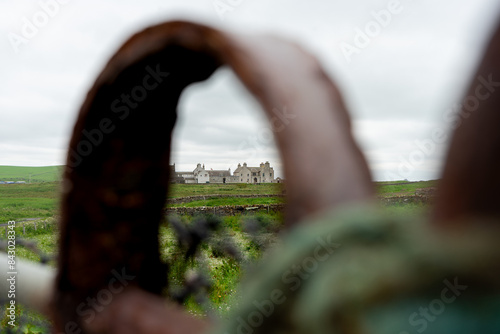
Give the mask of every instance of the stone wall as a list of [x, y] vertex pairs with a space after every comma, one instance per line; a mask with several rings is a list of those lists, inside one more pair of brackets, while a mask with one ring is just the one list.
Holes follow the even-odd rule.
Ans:
[[407, 195], [409, 196], [405, 196], [383, 197], [379, 197], [379, 202], [383, 205], [405, 204], [406, 203], [427, 204], [431, 204], [434, 200], [434, 196], [427, 196], [411, 195]]
[[[281, 203], [279, 204], [268, 204], [226, 206], [204, 207], [178, 207], [168, 208], [165, 213], [169, 214], [190, 215], [203, 214], [232, 215], [263, 211], [269, 212], [272, 211], [283, 211], [285, 207], [286, 203]], [[431, 204], [434, 200], [434, 194], [430, 192], [425, 192], [425, 194], [403, 196], [387, 197], [379, 197], [378, 200], [383, 205], [389, 205], [413, 203], [420, 204]], [[246, 198], [271, 197], [284, 197], [284, 195], [208, 195], [206, 196], [201, 195], [197, 196], [193, 196], [169, 199], [168, 204], [181, 204], [199, 200], [203, 200], [213, 198], [225, 198], [229, 197]]]
[[254, 212], [266, 212], [277, 211], [281, 212], [285, 209], [285, 204], [271, 204], [267, 205], [261, 204], [263, 205], [246, 205], [226, 206], [204, 207], [179, 207], [169, 208], [166, 210], [166, 214], [188, 215], [207, 214], [214, 214], [224, 216], [232, 216], [238, 214], [246, 214]]

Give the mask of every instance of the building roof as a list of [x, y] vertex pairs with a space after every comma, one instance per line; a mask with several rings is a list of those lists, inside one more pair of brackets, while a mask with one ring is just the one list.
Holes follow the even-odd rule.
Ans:
[[188, 175], [193, 175], [194, 177], [194, 172], [190, 171], [186, 171], [184, 172], [175, 172], [176, 177], [177, 176]]
[[[247, 166], [246, 168], [252, 172], [261, 172], [261, 168], [259, 167], [249, 167]], [[242, 166], [235, 169], [234, 173], [238, 173], [241, 172], [241, 171], [244, 167]]]

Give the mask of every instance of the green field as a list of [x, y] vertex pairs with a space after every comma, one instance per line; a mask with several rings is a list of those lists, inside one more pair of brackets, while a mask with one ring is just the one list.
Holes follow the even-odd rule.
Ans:
[[[224, 316], [230, 311], [238, 297], [238, 284], [246, 266], [250, 263], [260, 258], [264, 251], [276, 242], [278, 232], [282, 225], [282, 217], [280, 213], [271, 212], [248, 215], [241, 215], [222, 217], [220, 228], [201, 246], [196, 259], [185, 261], [185, 249], [178, 244], [175, 232], [168, 224], [161, 225], [159, 231], [160, 253], [162, 260], [169, 263], [169, 281], [170, 291], [175, 292], [183, 287], [187, 273], [194, 271], [203, 272], [212, 285], [207, 294], [209, 302], [208, 307], [202, 308], [190, 298], [185, 301], [185, 308], [193, 314], [204, 315], [209, 311], [220, 316]], [[16, 227], [16, 235], [21, 238], [35, 241], [40, 250], [46, 254], [53, 257], [57, 254], [58, 232], [56, 219], [48, 218], [37, 222], [37, 230], [33, 221], [24, 223], [24, 232], [21, 224]], [[49, 333], [50, 323], [45, 317], [22, 306], [18, 319], [22, 319], [22, 324], [19, 333]], [[16, 256], [37, 262], [41, 261], [39, 255], [23, 246], [17, 245]], [[258, 222], [261, 229], [257, 239], [246, 233], [243, 227], [248, 218]], [[220, 246], [230, 241], [242, 256], [240, 262], [224, 253]], [[189, 226], [195, 220], [191, 217], [185, 216], [180, 218], [184, 226]], [[0, 329], [5, 323], [7, 318], [2, 316], [2, 308], [0, 304]], [[5, 239], [4, 228], [0, 228], [0, 239]], [[55, 267], [56, 263], [53, 261], [48, 264]]]
[[59, 190], [60, 186], [59, 182], [46, 182], [48, 183], [30, 184], [0, 184], [0, 199], [9, 198], [42, 198], [55, 199], [59, 198]]
[[396, 196], [403, 196], [414, 195], [417, 189], [422, 188], [434, 187], [438, 184], [436, 180], [429, 180], [431, 181], [409, 182], [404, 181], [394, 182], [379, 182], [375, 183], [377, 192], [381, 196], [385, 197]]
[[29, 184], [0, 184], [0, 224], [12, 220], [19, 220], [25, 218], [43, 218], [52, 217], [57, 214], [59, 206], [59, 182], [48, 182], [47, 183]]
[[[224, 317], [238, 300], [238, 283], [248, 264], [260, 258], [266, 249], [277, 242], [277, 236], [283, 224], [282, 213], [272, 211], [268, 213], [258, 212], [221, 217], [222, 222], [221, 229], [202, 245], [196, 260], [186, 261], [183, 248], [178, 245], [175, 233], [169, 225], [161, 225], [159, 232], [160, 250], [162, 259], [170, 264], [169, 277], [172, 289], [180, 288], [183, 284], [186, 274], [194, 270], [204, 272], [213, 284], [208, 293], [209, 311]], [[37, 224], [36, 230], [33, 222], [25, 223], [25, 236], [21, 224], [16, 229], [18, 237], [34, 240], [43, 252], [53, 256], [57, 254], [57, 243], [58, 237], [57, 220], [60, 192], [60, 182], [46, 182], [27, 184], [0, 184], [0, 224], [12, 220], [20, 220], [26, 218], [42, 218]], [[189, 207], [235, 205], [249, 205], [282, 203], [285, 199], [281, 197], [266, 197], [244, 198], [234, 197], [210, 198], [211, 195], [282, 195], [284, 189], [282, 184], [263, 184], [259, 185], [245, 184], [175, 184], [170, 188], [169, 198], [175, 198], [202, 195], [208, 198], [202, 200], [197, 199], [188, 203], [175, 205]], [[413, 195], [416, 189], [435, 186], [435, 181], [409, 183], [403, 182], [375, 183], [379, 196], [387, 197]], [[25, 308], [20, 308], [24, 325], [18, 333], [48, 333], [50, 323], [42, 316]], [[419, 214], [427, 208], [424, 204], [401, 203], [386, 206], [387, 212], [398, 214]], [[242, 255], [241, 259], [237, 261], [222, 251], [219, 247], [229, 239]], [[41, 256], [22, 246], [17, 247], [17, 256], [38, 262]], [[205, 314], [208, 309], [202, 309], [191, 298], [185, 302], [185, 306], [192, 314]], [[259, 227], [258, 235], [254, 237], [244, 232], [245, 222], [250, 220], [257, 222]], [[181, 218], [183, 226], [190, 226], [194, 218], [187, 216]], [[4, 228], [0, 228], [0, 240], [5, 238]], [[0, 329], [5, 321], [0, 310]], [[55, 266], [55, 262], [51, 262], [50, 266]]]
[[0, 181], [24, 181], [28, 183], [51, 182], [58, 181], [61, 175], [63, 166], [30, 167], [8, 166], [0, 166]]
[[201, 195], [212, 195], [216, 194], [229, 195], [243, 194], [252, 195], [275, 194], [281, 194], [283, 191], [283, 184], [171, 184], [169, 197], [174, 198]]
[[[262, 184], [258, 185], [250, 184], [172, 184], [170, 190], [169, 197], [173, 198], [200, 195], [225, 195], [246, 194], [250, 195], [275, 194], [283, 194], [283, 184]], [[34, 183], [49, 182], [54, 182], [59, 181], [64, 166], [30, 167], [8, 166], [0, 166], [0, 181], [22, 181]], [[404, 180], [400, 181], [375, 182], [379, 196], [392, 196], [413, 195], [416, 189], [435, 186], [436, 181], [432, 181], [410, 182]], [[51, 191], [54, 187], [50, 188], [40, 188], [42, 192], [45, 190]], [[0, 188], [0, 194], [3, 197], [5, 189]], [[56, 198], [57, 194], [50, 194], [51, 198]], [[21, 196], [24, 197], [36, 197], [34, 196]]]
[[[0, 222], [5, 222], [14, 219], [51, 217], [57, 215], [59, 206], [60, 188], [59, 182], [47, 182], [31, 184], [0, 184]], [[284, 189], [283, 184], [262, 184], [258, 185], [248, 184], [173, 184], [170, 189], [169, 198], [175, 198], [202, 195], [206, 196], [215, 195], [234, 195], [238, 194], [251, 195], [281, 195]], [[281, 203], [285, 200], [281, 197], [236, 198], [226, 197], [228, 198], [208, 198], [204, 200], [198, 200], [183, 204], [178, 204], [174, 206], [194, 207], [202, 206], [246, 205], [269, 204]], [[381, 196], [385, 197], [414, 195], [416, 189], [435, 186], [436, 181], [423, 181], [413, 183], [397, 185], [384, 183], [376, 183], [377, 193]]]

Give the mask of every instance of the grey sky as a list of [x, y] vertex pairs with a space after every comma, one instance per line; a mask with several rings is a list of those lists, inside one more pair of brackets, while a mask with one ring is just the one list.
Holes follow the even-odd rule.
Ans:
[[[38, 166], [63, 164], [69, 138], [76, 115], [87, 91], [108, 59], [131, 34], [147, 26], [165, 20], [183, 18], [241, 32], [281, 34], [299, 42], [316, 55], [343, 92], [354, 121], [354, 131], [377, 180], [406, 179], [414, 180], [438, 178], [444, 145], [432, 142], [432, 130], [451, 127], [444, 117], [462, 96], [500, 10], [500, 4], [495, 0], [445, 0], [437, 2], [429, 0], [313, 1], [258, 0], [108, 1], [58, 1], [58, 8], [51, 6], [56, 0], [27, 1], [1, 0], [0, 6], [0, 165]], [[192, 170], [198, 161], [213, 169], [235, 169], [239, 161], [254, 165], [269, 160], [281, 176], [281, 166], [274, 143], [266, 135], [267, 124], [258, 106], [228, 69], [222, 69], [206, 82], [190, 87], [181, 98], [179, 122], [175, 133], [172, 160], [179, 170]], [[23, 27], [37, 19], [40, 26], [15, 47], [14, 36], [23, 37]], [[346, 57], [346, 44], [358, 49]], [[217, 12], [214, 5], [229, 10], [222, 15]], [[43, 7], [53, 15], [43, 15]]]

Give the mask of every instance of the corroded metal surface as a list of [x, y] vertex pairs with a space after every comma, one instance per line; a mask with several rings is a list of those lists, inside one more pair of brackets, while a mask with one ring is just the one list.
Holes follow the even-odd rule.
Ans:
[[158, 296], [165, 287], [167, 269], [159, 260], [157, 233], [169, 185], [169, 160], [171, 135], [176, 119], [176, 107], [182, 90], [191, 83], [206, 79], [221, 65], [229, 66], [261, 104], [273, 128], [285, 168], [288, 201], [286, 220], [291, 225], [309, 215], [325, 211], [334, 205], [371, 200], [372, 191], [369, 172], [366, 163], [351, 134], [349, 118], [338, 90], [315, 59], [295, 44], [278, 38], [262, 36], [254, 37], [231, 35], [205, 26], [184, 22], [170, 22], [149, 28], [135, 35], [119, 49], [96, 80], [81, 109], [72, 136], [64, 178], [65, 193], [63, 197], [59, 269], [54, 306], [57, 310], [56, 323], [59, 331], [68, 326], [82, 329], [93, 316], [87, 309], [88, 300], [112, 287], [119, 289], [118, 281], [128, 288], [133, 286]]
[[500, 218], [500, 193], [499, 189], [500, 181], [500, 130], [500, 28], [498, 28], [492, 38], [473, 78], [463, 102], [463, 107], [459, 112], [454, 123], [455, 130], [446, 161], [443, 174], [443, 178], [439, 186], [438, 201], [435, 213], [435, 221], [442, 226], [460, 220], [464, 222], [472, 218]]

